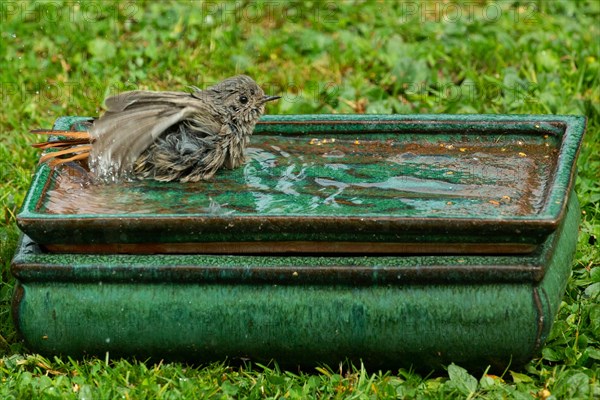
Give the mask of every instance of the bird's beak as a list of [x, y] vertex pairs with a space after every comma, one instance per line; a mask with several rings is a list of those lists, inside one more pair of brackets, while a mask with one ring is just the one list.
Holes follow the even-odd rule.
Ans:
[[261, 101], [263, 103], [265, 103], [271, 101], [276, 100], [282, 97], [280, 96], [264, 96]]

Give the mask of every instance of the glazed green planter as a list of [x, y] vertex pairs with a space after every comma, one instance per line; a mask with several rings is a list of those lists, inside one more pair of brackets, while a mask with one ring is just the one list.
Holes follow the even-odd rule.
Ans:
[[[285, 365], [363, 361], [372, 366], [436, 366], [451, 362], [474, 366], [520, 364], [529, 361], [542, 346], [550, 330], [568, 278], [577, 236], [580, 209], [572, 191], [576, 157], [585, 126], [584, 118], [564, 116], [268, 116], [257, 126], [248, 163], [241, 169], [220, 172], [214, 181], [188, 185], [132, 182], [121, 185], [89, 185], [84, 167], [73, 166], [58, 172], [39, 167], [18, 219], [24, 234], [11, 268], [19, 283], [14, 293], [13, 314], [16, 326], [31, 349], [47, 354], [102, 354], [183, 359], [200, 362], [228, 357], [266, 361], [273, 359]], [[59, 119], [56, 129], [66, 129], [77, 119]], [[106, 200], [90, 204], [82, 201], [99, 197]]]

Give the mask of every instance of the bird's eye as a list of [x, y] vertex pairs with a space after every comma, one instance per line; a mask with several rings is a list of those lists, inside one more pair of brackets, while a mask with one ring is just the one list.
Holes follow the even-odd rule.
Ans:
[[243, 95], [239, 97], [239, 99], [240, 103], [245, 104], [248, 102], [248, 98], [245, 96]]

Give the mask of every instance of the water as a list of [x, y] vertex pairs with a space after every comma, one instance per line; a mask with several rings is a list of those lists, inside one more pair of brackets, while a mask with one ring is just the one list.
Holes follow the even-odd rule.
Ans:
[[92, 184], [83, 167], [65, 167], [52, 175], [52, 182], [41, 203], [40, 212], [54, 214], [130, 215], [137, 214], [267, 215], [378, 216], [421, 216], [460, 217], [476, 215], [496, 216], [536, 214], [543, 206], [548, 182], [554, 170], [556, 159], [556, 146], [538, 138], [516, 142], [510, 138], [491, 140], [457, 136], [447, 143], [440, 140], [407, 141], [408, 137], [390, 135], [370, 135], [371, 140], [361, 140], [347, 136], [317, 137], [254, 136], [247, 151], [248, 161], [244, 166], [235, 170], [221, 170], [211, 181], [185, 184], [138, 181], [115, 184]]

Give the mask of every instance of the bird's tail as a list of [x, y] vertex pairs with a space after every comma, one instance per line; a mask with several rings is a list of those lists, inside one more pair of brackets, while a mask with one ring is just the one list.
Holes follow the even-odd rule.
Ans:
[[84, 160], [88, 158], [92, 147], [93, 140], [89, 132], [75, 131], [47, 130], [32, 130], [31, 133], [46, 135], [51, 135], [59, 137], [61, 139], [33, 144], [32, 147], [44, 150], [51, 149], [56, 149], [56, 151], [47, 152], [40, 157], [39, 163], [47, 162], [50, 167], [55, 167], [61, 164], [78, 160]]

